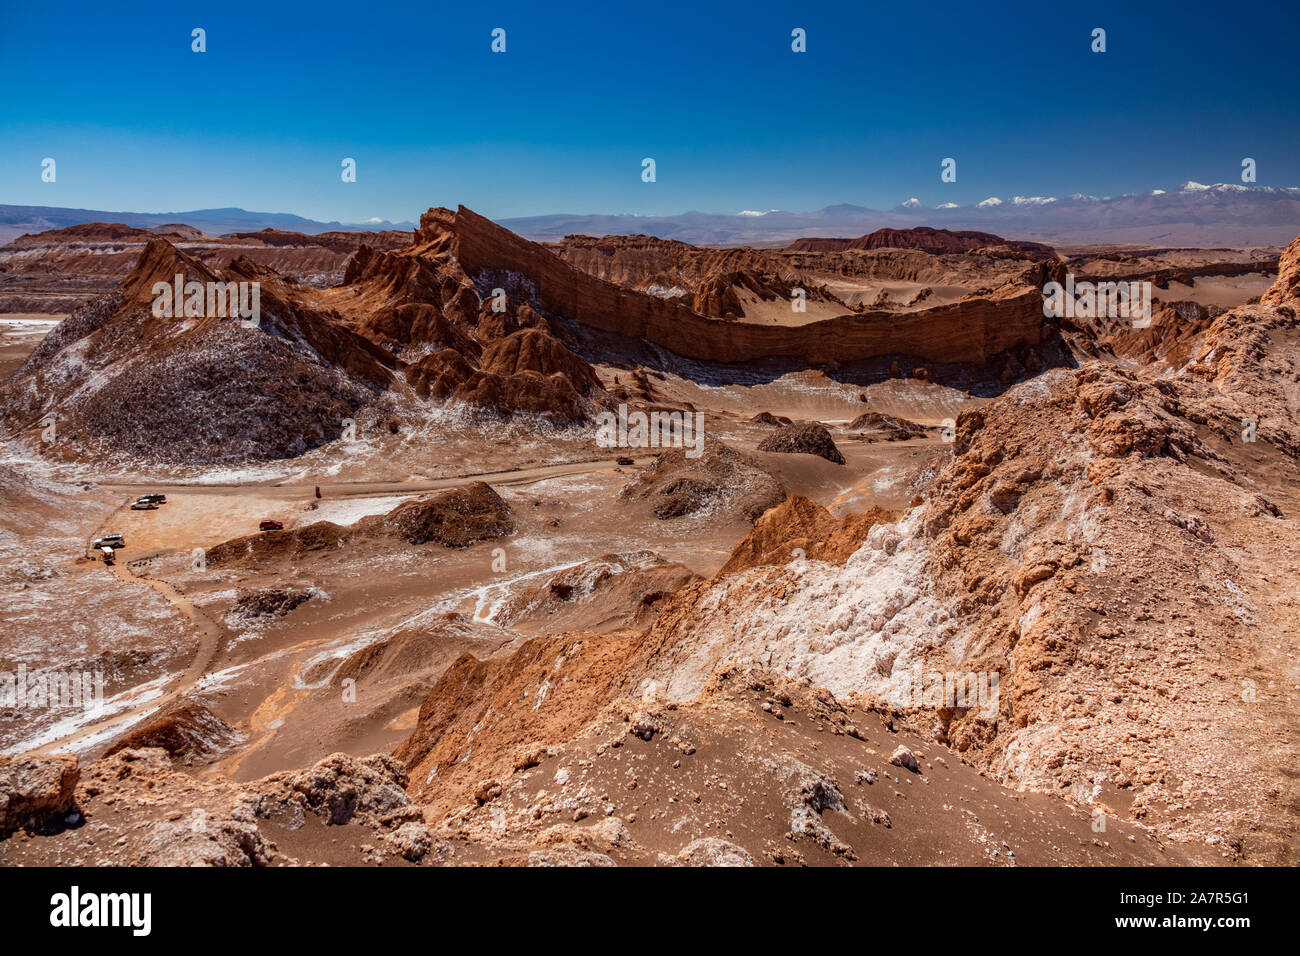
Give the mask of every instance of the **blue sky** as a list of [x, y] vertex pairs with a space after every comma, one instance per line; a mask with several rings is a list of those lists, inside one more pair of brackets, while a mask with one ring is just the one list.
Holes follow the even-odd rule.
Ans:
[[[670, 214], [684, 211], [805, 210], [845, 202], [885, 209], [912, 195], [929, 204], [974, 202], [991, 195], [1119, 194], [1196, 181], [1237, 181], [1243, 156], [1257, 159], [1260, 184], [1300, 185], [1300, 124], [1294, 54], [1300, 8], [1294, 1], [1239, 4], [1227, 18], [1222, 4], [1196, 3], [965, 3], [577, 2], [383, 4], [378, 2], [132, 3], [117, 14], [100, 4], [0, 2], [0, 58], [6, 79], [0, 115], [0, 202], [151, 212], [230, 206], [351, 222], [414, 219], [425, 207], [462, 203], [495, 218], [556, 212]], [[958, 159], [958, 182], [940, 182], [940, 159]], [[1090, 52], [1092, 28], [1107, 29], [1107, 53]], [[493, 27], [507, 30], [507, 53], [489, 51]], [[207, 53], [190, 52], [192, 27], [207, 31]], [[339, 179], [343, 157], [357, 159], [357, 183]], [[41, 183], [40, 162], [56, 158], [57, 182]], [[792, 53], [789, 34], [806, 29], [808, 53]], [[641, 159], [657, 162], [657, 182], [641, 182]]]

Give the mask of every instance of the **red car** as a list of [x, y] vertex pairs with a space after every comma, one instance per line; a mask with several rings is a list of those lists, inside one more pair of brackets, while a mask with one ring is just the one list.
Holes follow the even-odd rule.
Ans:
[[283, 523], [276, 520], [262, 520], [259, 526], [259, 531], [283, 530]]

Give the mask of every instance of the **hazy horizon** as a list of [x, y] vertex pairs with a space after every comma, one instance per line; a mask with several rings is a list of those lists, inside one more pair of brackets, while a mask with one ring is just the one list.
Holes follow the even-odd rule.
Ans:
[[[551, 217], [672, 218], [688, 215], [761, 217], [773, 213], [805, 215], [837, 208], [852, 208], [870, 212], [890, 213], [905, 205], [905, 200], [888, 206], [866, 206], [859, 203], [829, 203], [816, 208], [773, 208], [758, 210], [690, 209], [651, 213], [596, 209], [558, 208], [526, 215], [507, 214], [487, 217], [500, 221], [538, 219]], [[297, 210], [288, 208], [260, 209], [241, 204], [226, 203], [181, 209], [108, 208], [91, 206], [68, 206], [46, 203], [6, 203], [0, 206], [50, 208], [152, 216], [184, 215], [200, 212], [238, 211], [250, 214], [295, 217], [319, 224], [335, 224], [351, 226], [379, 225], [402, 226], [417, 224], [420, 215], [435, 205], [422, 205], [408, 215], [395, 219], [346, 220], [335, 217], [323, 219], [305, 215]], [[1168, 187], [1158, 187], [1115, 195], [1101, 196], [1075, 192], [1049, 197], [1053, 202], [1077, 199], [1108, 201], [1128, 197], [1153, 195], [1180, 190], [1185, 184], [1207, 188], [1217, 185], [1237, 186], [1235, 183], [1196, 183], [1191, 181]], [[1041, 198], [1007, 195], [999, 197], [1004, 205], [1029, 207], [1043, 204], [1036, 201]], [[1286, 185], [1251, 184], [1248, 189], [1300, 191], [1300, 186]], [[920, 203], [917, 210], [942, 212], [944, 207]], [[444, 205], [447, 209], [461, 206], [480, 211], [468, 203], [454, 201]], [[979, 207], [980, 201], [967, 204], [956, 204], [958, 208]]]

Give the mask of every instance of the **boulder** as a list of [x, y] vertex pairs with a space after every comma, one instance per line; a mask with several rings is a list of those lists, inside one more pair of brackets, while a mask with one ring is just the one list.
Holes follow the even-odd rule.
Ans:
[[0, 836], [21, 828], [38, 829], [55, 824], [74, 810], [76, 785], [79, 778], [78, 758], [74, 755], [57, 755], [46, 757], [33, 755], [15, 756], [0, 755]]

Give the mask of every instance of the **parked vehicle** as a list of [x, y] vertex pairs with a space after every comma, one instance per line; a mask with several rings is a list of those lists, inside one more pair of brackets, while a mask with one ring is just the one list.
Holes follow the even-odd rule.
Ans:
[[92, 547], [96, 549], [102, 549], [103, 547], [116, 548], [121, 548], [127, 546], [124, 537], [120, 534], [110, 534], [94, 540]]
[[268, 520], [270, 519], [261, 521], [259, 528], [260, 531], [283, 530], [283, 523], [276, 520]]
[[138, 500], [130, 506], [130, 510], [157, 510], [158, 506], [155, 502], [140, 500]]
[[627, 466], [634, 465], [635, 463], [634, 459], [630, 457], [623, 456], [616, 458], [616, 464], [622, 466]]
[[137, 502], [153, 503], [160, 505], [166, 503], [166, 494], [148, 494], [138, 498]]

